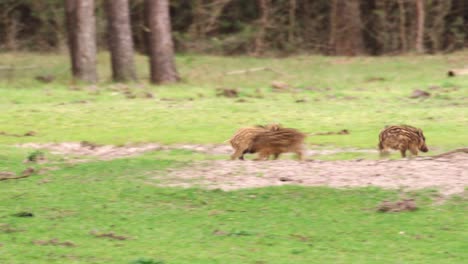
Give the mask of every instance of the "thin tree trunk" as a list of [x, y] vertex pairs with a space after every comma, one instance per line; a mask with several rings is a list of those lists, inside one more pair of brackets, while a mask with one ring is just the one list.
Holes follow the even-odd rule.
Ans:
[[15, 9], [22, 4], [17, 2], [8, 4], [7, 3], [7, 7], [2, 10], [0, 14], [0, 20], [4, 23], [0, 23], [0, 26], [4, 26], [3, 32], [4, 36], [2, 41], [2, 36], [0, 36], [0, 45], [3, 41], [6, 49], [12, 51], [16, 51], [18, 47], [17, 39], [18, 31], [20, 30], [19, 25], [18, 17], [15, 11]]
[[400, 25], [400, 36], [401, 50], [402, 52], [406, 52], [407, 50], [407, 43], [406, 24], [406, 13], [404, 0], [398, 0], [399, 11]]
[[267, 31], [269, 17], [268, 13], [269, 7], [269, 0], [257, 0], [258, 6], [260, 11], [260, 15], [259, 28], [256, 35], [255, 39], [255, 43], [254, 54], [257, 55], [262, 55], [265, 49], [265, 45], [264, 40], [266, 33], [266, 29]]
[[120, 81], [124, 82], [134, 80], [136, 80], [136, 75], [133, 56], [134, 51], [130, 24], [129, 9], [129, 5], [128, 0], [107, 0], [105, 1], [108, 20], [108, 34], [109, 46], [111, 54], [111, 58], [113, 78], [114, 81]]
[[169, 10], [169, 0], [146, 0], [146, 7], [148, 10], [148, 24], [150, 32], [149, 41], [150, 60], [151, 82], [156, 84], [174, 82], [178, 81], [179, 79], [174, 60], [174, 48], [171, 31], [171, 24]]
[[378, 0], [369, 0], [361, 2], [361, 13], [363, 16], [363, 33], [363, 37], [366, 49], [366, 51], [373, 55], [377, 55], [381, 53], [383, 46], [380, 41], [380, 37], [379, 33], [381, 30], [382, 25], [380, 17], [378, 13], [382, 14], [381, 13], [378, 7]]
[[290, 0], [289, 3], [289, 22], [288, 35], [288, 39], [289, 45], [294, 45], [295, 40], [294, 39], [294, 34], [296, 27], [296, 12], [297, 4], [296, 0]]
[[213, 5], [210, 11], [210, 15], [207, 22], [206, 26], [204, 29], [204, 34], [205, 36], [216, 29], [218, 25], [217, 26], [217, 22], [222, 13], [226, 6], [227, 5], [232, 1], [230, 0], [221, 0], [215, 4], [214, 2]]
[[331, 25], [329, 44], [333, 54], [338, 55], [345, 55], [350, 56], [363, 54], [365, 50], [364, 43], [360, 6], [360, 2], [357, 0], [333, 0], [331, 3], [330, 25]]
[[93, 83], [97, 82], [96, 55], [97, 50], [96, 45], [96, 30], [94, 8], [94, 0], [66, 0], [66, 15], [69, 45], [72, 67], [72, 73], [75, 78], [87, 82]]
[[444, 34], [449, 26], [447, 26], [447, 21], [446, 19], [451, 9], [452, 5], [452, 1], [441, 0], [430, 2], [430, 5], [426, 8], [427, 16], [433, 18], [426, 24], [427, 31], [427, 35], [429, 38], [432, 50], [432, 51], [437, 52], [441, 51], [444, 47], [445, 38]]
[[332, 0], [331, 2], [330, 17], [329, 28], [330, 26], [329, 32], [330, 32], [328, 44], [328, 54], [335, 54], [335, 47], [337, 31], [337, 1], [340, 1], [338, 0]]
[[18, 49], [17, 40], [17, 35], [19, 30], [18, 27], [18, 21], [15, 15], [10, 16], [12, 17], [6, 17], [6, 21], [7, 25], [5, 28], [5, 45], [7, 50], [11, 51], [15, 51]]
[[416, 17], [417, 21], [416, 36], [415, 46], [416, 52], [420, 53], [424, 53], [424, 35], [425, 15], [424, 4], [424, 0], [415, 0], [416, 2]]
[[189, 28], [189, 31], [192, 36], [196, 39], [201, 39], [205, 36], [202, 36], [203, 32], [202, 27], [203, 9], [202, 0], [192, 0], [192, 12], [193, 14], [192, 23]]

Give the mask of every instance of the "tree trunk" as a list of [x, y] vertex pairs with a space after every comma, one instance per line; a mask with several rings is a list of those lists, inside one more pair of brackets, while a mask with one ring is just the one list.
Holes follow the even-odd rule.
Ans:
[[15, 51], [18, 49], [17, 40], [17, 35], [19, 30], [18, 25], [18, 21], [16, 16], [12, 15], [11, 17], [6, 16], [6, 20], [5, 35], [5, 45], [7, 50], [11, 51]]
[[204, 30], [204, 34], [205, 36], [210, 33], [214, 31], [218, 26], [217, 22], [219, 18], [222, 14], [224, 9], [225, 9], [226, 5], [228, 5], [231, 0], [220, 0], [220, 1], [216, 3], [217, 2], [213, 3], [213, 4], [210, 11], [210, 15], [208, 17], [206, 26]]
[[204, 16], [202, 1], [203, 0], [192, 0], [192, 14], [193, 12], [192, 18], [192, 22], [190, 26], [188, 31], [192, 36], [195, 39], [203, 39], [204, 37], [202, 28], [203, 22], [202, 20]]
[[289, 45], [294, 45], [295, 43], [295, 33], [294, 35], [296, 28], [296, 14], [297, 4], [296, 0], [290, 0], [289, 3], [289, 18], [288, 35], [288, 39]]
[[424, 35], [425, 15], [424, 4], [424, 0], [415, 0], [416, 2], [416, 17], [417, 21], [416, 36], [415, 46], [416, 52], [421, 53], [425, 52], [424, 51]]
[[259, 27], [255, 38], [254, 51], [254, 55], [258, 56], [263, 54], [265, 49], [265, 45], [264, 41], [266, 34], [267, 29], [269, 22], [269, 12], [270, 0], [257, 0], [258, 6], [260, 13]]
[[444, 48], [446, 40], [446, 35], [447, 29], [452, 30], [448, 23], [447, 17], [449, 16], [452, 5], [451, 1], [442, 0], [432, 1], [427, 3], [426, 10], [426, 15], [432, 18], [425, 24], [428, 40], [429, 40], [425, 48], [428, 49], [428, 43], [432, 52], [442, 51]]
[[406, 37], [407, 39], [406, 28], [406, 16], [405, 5], [404, 0], [398, 0], [399, 14], [400, 22], [399, 20], [400, 32], [400, 36], [401, 50], [402, 52], [406, 52], [407, 50], [407, 44]]
[[130, 24], [129, 9], [129, 5], [128, 0], [107, 0], [105, 1], [108, 20], [108, 34], [109, 46], [111, 54], [111, 58], [113, 78], [114, 81], [120, 81], [124, 82], [134, 80], [136, 80], [136, 75], [133, 56], [134, 51]]
[[72, 73], [75, 78], [87, 82], [93, 83], [97, 82], [96, 55], [97, 50], [96, 45], [96, 30], [94, 8], [94, 0], [66, 0], [66, 15], [69, 44], [70, 53], [72, 65]]
[[148, 10], [148, 26], [150, 31], [149, 42], [150, 64], [151, 78], [151, 82], [156, 84], [174, 82], [178, 81], [179, 77], [175, 66], [173, 42], [171, 32], [171, 24], [169, 10], [169, 4], [168, 0], [146, 0], [146, 7]]
[[360, 3], [359, 0], [333, 0], [331, 8], [330, 25], [331, 25], [329, 43], [332, 53], [336, 55], [343, 55], [350, 56], [363, 54], [365, 50], [364, 46], [363, 35], [360, 7]]

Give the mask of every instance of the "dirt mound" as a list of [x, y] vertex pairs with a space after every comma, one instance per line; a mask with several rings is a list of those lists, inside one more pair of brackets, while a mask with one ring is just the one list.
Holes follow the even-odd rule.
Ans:
[[301, 162], [290, 160], [282, 160], [258, 162], [250, 161], [209, 161], [196, 163], [188, 168], [176, 170], [169, 170], [166, 175], [154, 177], [159, 180], [159, 185], [168, 186], [187, 187], [198, 186], [211, 189], [234, 190], [238, 189], [271, 186], [278, 186], [288, 184], [311, 186], [327, 186], [341, 188], [375, 186], [384, 188], [410, 190], [428, 188], [438, 188], [442, 194], [447, 195], [462, 193], [468, 184], [468, 153], [458, 153], [450, 158], [422, 158], [395, 160], [382, 160], [378, 161], [364, 160], [330, 161], [322, 161], [312, 160]]

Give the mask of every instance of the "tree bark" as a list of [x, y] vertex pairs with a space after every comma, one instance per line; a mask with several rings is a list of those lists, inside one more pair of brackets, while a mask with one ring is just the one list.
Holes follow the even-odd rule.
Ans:
[[332, 54], [351, 56], [365, 53], [363, 35], [360, 6], [359, 0], [334, 0], [331, 2], [330, 27], [331, 25], [329, 43]]
[[18, 22], [16, 17], [14, 16], [10, 16], [12, 17], [6, 17], [7, 19], [5, 30], [5, 45], [7, 50], [12, 51], [16, 51], [18, 48], [17, 42], [18, 26]]
[[406, 52], [407, 50], [407, 42], [406, 37], [407, 39], [406, 28], [406, 13], [404, 0], [398, 0], [399, 14], [400, 22], [399, 20], [400, 32], [400, 36], [401, 50], [402, 52]]
[[416, 36], [415, 46], [416, 52], [421, 53], [425, 52], [424, 51], [424, 35], [425, 15], [424, 4], [424, 0], [415, 0], [416, 2], [416, 17], [417, 21]]
[[270, 0], [257, 0], [258, 6], [260, 13], [259, 27], [255, 38], [254, 51], [254, 55], [258, 56], [263, 54], [265, 49], [265, 45], [264, 41], [266, 34], [267, 29], [269, 22], [269, 12]]
[[145, 3], [148, 10], [148, 26], [150, 31], [149, 36], [150, 69], [151, 75], [151, 82], [157, 84], [175, 82], [179, 80], [179, 79], [174, 60], [174, 48], [171, 31], [171, 24], [169, 10], [169, 4], [168, 0], [146, 0]]
[[204, 33], [202, 29], [203, 22], [202, 20], [204, 16], [204, 12], [202, 2], [202, 0], [192, 0], [192, 14], [193, 12], [192, 22], [188, 30], [194, 39], [200, 39], [204, 38]]
[[294, 45], [295, 41], [295, 33], [294, 35], [296, 28], [296, 14], [297, 4], [296, 0], [290, 0], [289, 3], [289, 17], [288, 36], [288, 41], [290, 45]]
[[94, 8], [94, 0], [65, 0], [66, 13], [66, 17], [70, 54], [72, 65], [72, 73], [74, 78], [87, 82], [93, 83], [97, 82], [98, 76], [96, 66], [96, 54], [97, 50], [96, 43], [96, 30]]
[[135, 80], [137, 79], [135, 69], [133, 55], [134, 51], [130, 24], [129, 7], [128, 0], [106, 0], [105, 4], [108, 21], [108, 36], [109, 46], [111, 54], [111, 58], [113, 78], [114, 81], [123, 82]]

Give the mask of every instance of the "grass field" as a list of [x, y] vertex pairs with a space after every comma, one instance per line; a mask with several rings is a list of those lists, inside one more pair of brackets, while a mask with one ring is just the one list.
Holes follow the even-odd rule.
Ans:
[[[387, 214], [375, 212], [376, 204], [385, 199], [397, 199], [401, 193], [370, 188], [347, 190], [335, 190], [328, 188], [287, 187], [255, 189], [232, 192], [212, 191], [189, 189], [156, 188], [149, 184], [148, 172], [155, 173], [168, 167], [180, 166], [190, 158], [191, 153], [166, 153], [166, 157], [151, 153], [137, 158], [88, 163], [70, 166], [61, 165], [59, 170], [22, 180], [2, 182], [0, 218], [0, 262], [5, 263], [127, 263], [141, 259], [154, 260], [147, 263], [461, 263], [467, 258], [466, 241], [468, 227], [466, 221], [466, 202], [455, 197], [441, 205], [433, 205], [432, 200], [437, 196], [433, 191], [405, 194], [416, 199], [421, 209], [415, 212], [391, 213]], [[93, 233], [102, 234], [112, 233], [125, 239], [96, 237]], [[7, 164], [20, 164], [22, 156], [12, 155]], [[23, 218], [12, 216], [20, 212], [31, 212], [35, 217]], [[46, 244], [55, 238], [59, 243], [72, 242], [69, 246]]]
[[[98, 88], [84, 86], [82, 91], [70, 91], [67, 56], [52, 55], [43, 56], [27, 54], [1, 54], [0, 59], [4, 64], [25, 65], [42, 65], [37, 69], [16, 72], [13, 76], [0, 82], [0, 118], [3, 132], [22, 133], [31, 130], [38, 132], [33, 141], [41, 142], [86, 140], [98, 143], [119, 144], [130, 142], [193, 143], [222, 143], [240, 126], [278, 122], [310, 133], [334, 131], [348, 129], [352, 133], [347, 136], [334, 135], [309, 137], [308, 143], [366, 148], [375, 148], [378, 133], [385, 125], [407, 123], [423, 128], [430, 146], [443, 149], [453, 148], [468, 143], [467, 125], [468, 81], [467, 77], [451, 78], [446, 77], [446, 70], [466, 63], [468, 52], [447, 56], [420, 56], [369, 58], [347, 58], [307, 56], [278, 59], [229, 58], [205, 56], [186, 55], [178, 57], [178, 64], [183, 82], [175, 85], [155, 87], [149, 86], [144, 79], [142, 83], [128, 85], [137, 96], [148, 90], [155, 95], [155, 99], [127, 99], [117, 86], [105, 82], [109, 77], [107, 55], [100, 56], [100, 75], [103, 82]], [[239, 88], [241, 96], [246, 102], [237, 102], [238, 99], [216, 97], [216, 88]], [[269, 86], [274, 79], [285, 82], [298, 89], [293, 93], [274, 93]], [[269, 66], [282, 74], [266, 71], [237, 75], [225, 75], [231, 70]], [[34, 76], [40, 74], [56, 74], [57, 81], [50, 84], [42, 84], [34, 80]], [[431, 92], [433, 96], [425, 100], [408, 98], [414, 89], [422, 89]], [[31, 138], [0, 137], [0, 145], [29, 141]], [[143, 79], [147, 77], [145, 69], [147, 65], [145, 57], [138, 57], [139, 76]], [[257, 98], [256, 88], [260, 90], [262, 98]], [[303, 98], [307, 102], [295, 103]]]
[[[46, 142], [89, 141], [101, 144], [156, 142], [165, 144], [180, 143], [208, 143], [221, 144], [240, 126], [278, 122], [310, 133], [349, 130], [349, 135], [310, 136], [307, 140], [308, 148], [376, 148], [378, 131], [387, 124], [407, 123], [423, 128], [431, 154], [466, 146], [468, 139], [468, 77], [447, 78], [445, 70], [464, 66], [468, 58], [467, 51], [450, 55], [352, 58], [309, 56], [282, 58], [219, 57], [195, 55], [179, 55], [177, 62], [183, 81], [176, 85], [150, 86], [147, 82], [147, 60], [139, 55], [137, 61], [141, 82], [123, 86], [109, 83], [108, 54], [100, 54], [99, 66], [102, 82], [95, 86], [77, 86], [69, 82], [68, 61], [65, 55], [0, 54], [0, 65], [39, 66], [12, 73], [0, 72], [0, 132], [0, 170], [19, 173], [29, 166], [54, 169], [24, 179], [0, 181], [0, 263], [160, 263], [464, 263], [468, 258], [467, 198], [454, 196], [439, 204], [436, 189], [404, 193], [398, 190], [367, 188], [340, 190], [322, 187], [273, 187], [226, 192], [219, 190], [187, 189], [156, 187], [153, 175], [164, 175], [166, 169], [189, 166], [195, 160], [206, 159], [199, 153], [183, 150], [154, 151], [135, 157], [83, 163], [70, 163], [61, 156], [46, 153], [48, 164], [23, 164], [32, 150], [12, 146], [24, 142]], [[404, 197], [413, 197], [420, 208], [416, 212], [379, 213], [374, 209], [383, 200], [395, 200]], [[216, 88], [239, 88], [240, 98], [216, 97]], [[274, 92], [270, 86], [273, 80], [286, 82], [295, 89], [291, 92]], [[230, 71], [269, 66], [277, 72], [263, 71], [237, 75], [225, 74]], [[358, 154], [340, 153], [322, 159], [376, 158], [367, 153]], [[408, 99], [414, 89], [428, 90], [432, 96], [426, 99]], [[38, 74], [54, 74], [57, 80], [46, 85], [33, 79]], [[29, 137], [17, 136], [30, 131], [35, 131], [37, 135]], [[22, 212], [32, 213], [34, 217], [17, 217]], [[155, 98], [143, 98], [144, 92], [151, 92]], [[135, 99], [126, 98], [129, 93], [136, 95]], [[209, 158], [227, 159], [226, 155]]]

